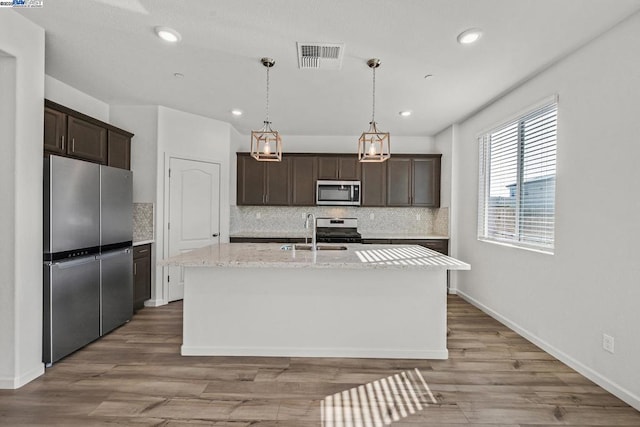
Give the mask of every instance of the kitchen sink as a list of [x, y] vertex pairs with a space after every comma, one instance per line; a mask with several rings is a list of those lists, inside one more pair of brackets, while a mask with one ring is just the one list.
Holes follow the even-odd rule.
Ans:
[[[312, 245], [308, 244], [290, 244], [288, 245], [284, 245], [279, 248], [282, 250], [305, 250], [309, 251], [312, 250]], [[345, 246], [333, 245], [317, 245], [316, 248], [318, 250], [345, 250], [349, 249]]]

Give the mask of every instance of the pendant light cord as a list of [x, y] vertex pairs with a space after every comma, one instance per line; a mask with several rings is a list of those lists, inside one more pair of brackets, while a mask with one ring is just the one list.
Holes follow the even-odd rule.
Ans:
[[267, 66], [267, 79], [266, 84], [267, 82], [266, 101], [266, 123], [269, 123], [269, 86], [270, 82], [269, 75], [270, 66]]
[[375, 87], [376, 89], [375, 81], [375, 77], [376, 67], [374, 67], [372, 68], [373, 72], [373, 91], [372, 114], [372, 123], [375, 123]]

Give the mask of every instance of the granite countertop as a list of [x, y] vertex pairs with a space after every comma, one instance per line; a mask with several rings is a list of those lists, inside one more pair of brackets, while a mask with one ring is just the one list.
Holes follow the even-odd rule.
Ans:
[[[293, 231], [272, 231], [268, 232], [262, 231], [245, 231], [232, 233], [229, 237], [236, 238], [301, 238], [310, 237], [311, 235], [310, 231], [301, 231], [295, 230]], [[422, 240], [433, 239], [449, 239], [449, 236], [441, 235], [422, 233], [416, 233], [398, 232], [394, 233], [390, 232], [361, 232], [362, 238], [365, 239], [418, 239]]]
[[[355, 269], [374, 268], [397, 269], [458, 270], [470, 270], [470, 265], [432, 250], [417, 245], [402, 245], [346, 244], [347, 250], [321, 250], [317, 251], [301, 250], [281, 250], [281, 247], [291, 245], [256, 243], [222, 243], [208, 246], [157, 262], [161, 265], [192, 267], [245, 267], [268, 268], [346, 268]], [[342, 246], [325, 244], [320, 246]]]
[[147, 240], [133, 241], [132, 246], [139, 246], [147, 244], [150, 244], [155, 242], [155, 240], [151, 239], [153, 240]]
[[300, 238], [311, 237], [311, 230], [294, 230], [292, 231], [245, 231], [237, 232], [230, 234], [230, 237], [235, 238]]

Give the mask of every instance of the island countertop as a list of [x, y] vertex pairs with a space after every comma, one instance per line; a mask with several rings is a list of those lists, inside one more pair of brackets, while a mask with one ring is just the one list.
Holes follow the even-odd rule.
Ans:
[[[325, 244], [321, 246], [346, 246], [348, 250], [324, 250], [314, 251], [294, 249], [295, 245], [289, 245], [262, 243], [225, 243], [211, 245], [160, 261], [159, 265], [191, 267], [252, 267], [259, 268], [272, 267], [281, 268], [326, 268], [369, 269], [373, 268], [396, 269], [461, 270], [469, 270], [471, 265], [418, 245], [392, 245], [358, 244], [333, 245]], [[293, 247], [289, 250], [281, 250], [283, 246]]]

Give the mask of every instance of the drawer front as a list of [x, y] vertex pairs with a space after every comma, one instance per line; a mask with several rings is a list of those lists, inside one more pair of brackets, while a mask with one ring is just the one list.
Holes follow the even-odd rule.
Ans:
[[144, 244], [146, 245], [142, 245], [133, 247], [133, 255], [134, 259], [136, 259], [146, 257], [150, 257], [151, 253], [151, 245], [149, 244]]

